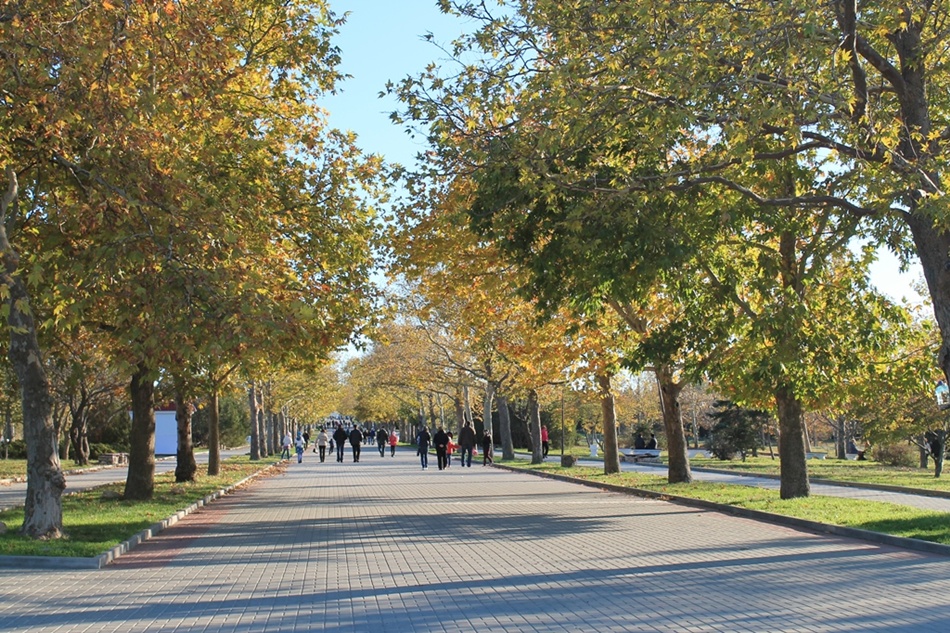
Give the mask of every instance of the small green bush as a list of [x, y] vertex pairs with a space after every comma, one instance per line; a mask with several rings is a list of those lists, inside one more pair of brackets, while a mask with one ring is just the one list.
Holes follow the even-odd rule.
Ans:
[[[25, 442], [22, 440], [14, 440], [8, 444], [7, 454], [10, 459], [27, 459], [27, 451]], [[0, 457], [2, 457], [2, 448], [0, 448]]]
[[875, 446], [872, 450], [872, 456], [875, 461], [892, 466], [913, 468], [919, 466], [919, 457], [918, 450], [906, 444], [887, 444]]
[[89, 446], [90, 455], [89, 456], [90, 461], [94, 462], [98, 461], [100, 455], [103, 454], [116, 452], [111, 445], [102, 443], [91, 443]]

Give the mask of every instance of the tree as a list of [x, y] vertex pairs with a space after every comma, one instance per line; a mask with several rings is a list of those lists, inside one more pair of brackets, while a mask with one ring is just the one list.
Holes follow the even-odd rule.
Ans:
[[714, 411], [708, 416], [715, 421], [710, 437], [707, 441], [706, 447], [718, 458], [724, 460], [731, 459], [735, 453], [739, 453], [744, 462], [747, 452], [754, 452], [760, 444], [761, 428], [769, 423], [769, 416], [767, 412], [741, 408], [729, 401], [715, 401], [714, 406]]

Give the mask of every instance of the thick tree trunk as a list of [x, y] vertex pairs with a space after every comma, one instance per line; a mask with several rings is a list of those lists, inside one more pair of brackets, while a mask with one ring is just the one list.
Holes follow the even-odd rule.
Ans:
[[615, 405], [615, 399], [612, 392], [610, 375], [597, 375], [597, 380], [599, 387], [604, 439], [604, 474], [612, 474], [621, 472], [619, 452]]
[[789, 387], [783, 386], [777, 389], [775, 394], [780, 430], [779, 446], [780, 466], [780, 495], [782, 499], [789, 499], [809, 496], [810, 492], [804, 443], [802, 404]]
[[148, 500], [152, 498], [154, 489], [155, 456], [154, 458], [155, 440], [154, 385], [150, 372], [144, 363], [140, 363], [132, 377], [130, 385], [132, 408], [132, 422], [130, 434], [130, 442], [129, 465], [124, 497], [130, 500]]
[[250, 460], [257, 461], [261, 459], [260, 430], [258, 423], [258, 412], [256, 390], [255, 384], [251, 382], [248, 388], [249, 420], [250, 432]]
[[682, 388], [674, 379], [672, 367], [666, 365], [661, 365], [656, 368], [654, 373], [660, 390], [668, 457], [668, 483], [690, 483], [692, 479], [687, 450], [688, 446], [683, 425], [679, 397]]
[[178, 444], [177, 449], [177, 462], [175, 472], [176, 483], [195, 481], [197, 466], [194, 454], [192, 431], [192, 404], [187, 402], [182, 392], [178, 391], [176, 395], [176, 416]]
[[20, 386], [24, 438], [27, 448], [27, 488], [24, 506], [24, 521], [20, 533], [33, 538], [58, 538], [62, 536], [62, 493], [66, 485], [57, 450], [57, 438], [52, 417], [52, 398], [49, 382], [42, 360], [35, 324], [29, 304], [29, 297], [26, 286], [18, 274], [19, 256], [8, 241], [5, 225], [8, 211], [19, 195], [15, 171], [7, 166], [8, 190], [4, 193], [0, 210], [0, 256], [3, 264], [0, 281], [7, 289], [8, 323], [10, 327], [10, 340], [8, 356]]
[[210, 395], [209, 408], [209, 424], [208, 445], [209, 453], [208, 476], [216, 476], [220, 474], [221, 464], [220, 439], [219, 398], [217, 388], [213, 387]]
[[527, 409], [528, 423], [532, 445], [532, 464], [539, 464], [543, 462], [543, 457], [541, 441], [541, 428], [540, 413], [537, 390], [531, 388], [528, 392], [528, 405]]
[[502, 448], [502, 457], [506, 460], [514, 460], [514, 453], [511, 429], [510, 413], [506, 396], [499, 393], [497, 396], [497, 406], [499, 414], [499, 432]]

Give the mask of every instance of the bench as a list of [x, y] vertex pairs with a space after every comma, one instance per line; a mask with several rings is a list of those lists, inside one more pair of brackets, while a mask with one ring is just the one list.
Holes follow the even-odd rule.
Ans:
[[704, 449], [687, 449], [687, 453], [689, 458], [700, 457], [711, 457], [711, 453]]
[[827, 453], [825, 452], [806, 452], [806, 459], [816, 459], [825, 460]]
[[110, 465], [117, 466], [128, 465], [128, 453], [103, 453], [99, 455], [99, 464], [104, 465]]
[[642, 461], [659, 461], [660, 451], [659, 449], [620, 449], [620, 452], [623, 456], [624, 461], [628, 461], [636, 463]]

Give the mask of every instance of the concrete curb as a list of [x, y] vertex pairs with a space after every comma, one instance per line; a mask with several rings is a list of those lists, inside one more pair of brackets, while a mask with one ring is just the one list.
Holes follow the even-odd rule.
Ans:
[[183, 518], [238, 488], [276, 468], [280, 462], [271, 465], [225, 488], [212, 493], [173, 515], [152, 525], [107, 551], [95, 557], [55, 557], [33, 556], [0, 556], [0, 568], [21, 569], [101, 569], [142, 543], [175, 524]]
[[861, 540], [877, 544], [950, 557], [950, 546], [912, 538], [901, 537], [860, 529], [833, 525], [756, 510], [742, 508], [701, 500], [660, 493], [642, 489], [625, 487], [585, 480], [568, 476], [511, 467], [494, 463], [496, 468], [582, 485], [598, 489], [672, 502], [681, 505], [714, 511], [820, 534], [828, 534]]

